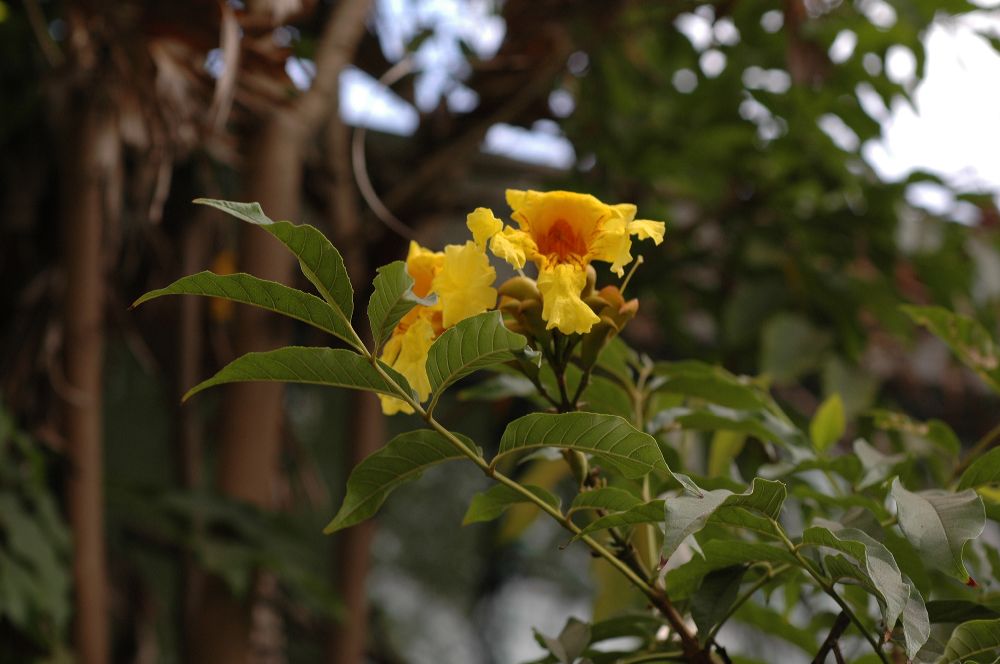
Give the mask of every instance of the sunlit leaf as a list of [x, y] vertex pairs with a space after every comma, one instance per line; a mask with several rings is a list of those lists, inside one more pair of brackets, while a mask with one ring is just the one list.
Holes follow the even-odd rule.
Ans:
[[1000, 447], [993, 449], [976, 459], [961, 475], [957, 489], [961, 490], [995, 485], [1000, 483]]
[[822, 403], [811, 420], [809, 430], [813, 445], [817, 452], [822, 453], [827, 450], [843, 436], [846, 426], [843, 402], [838, 394], [834, 394]]

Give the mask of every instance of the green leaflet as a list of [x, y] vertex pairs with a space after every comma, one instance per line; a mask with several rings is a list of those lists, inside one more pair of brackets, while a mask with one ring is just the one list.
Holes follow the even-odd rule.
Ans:
[[[284, 347], [272, 351], [248, 353], [229, 363], [213, 376], [190, 389], [184, 396], [185, 400], [207, 388], [226, 383], [257, 381], [302, 383], [364, 390], [398, 397], [395, 387], [383, 378], [366, 359], [349, 350], [318, 347]], [[402, 390], [410, 390], [405, 378], [385, 364], [382, 368]]]
[[722, 620], [736, 601], [743, 578], [748, 568], [741, 564], [712, 571], [703, 578], [698, 592], [691, 599], [691, 615], [697, 627], [699, 638], [702, 644], [706, 643], [710, 630]]
[[996, 657], [1000, 652], [1000, 619], [992, 620], [976, 620], [967, 622], [960, 625], [955, 629], [946, 645], [944, 653], [941, 658], [937, 660], [937, 664], [962, 664], [973, 661], [980, 661], [979, 656]]
[[906, 537], [918, 550], [927, 564], [970, 585], [975, 585], [963, 563], [962, 554], [966, 542], [979, 536], [985, 527], [985, 509], [981, 498], [972, 490], [955, 493], [938, 490], [924, 491], [917, 493], [906, 490], [897, 478], [893, 481], [891, 493], [896, 502], [899, 525]]
[[[374, 515], [391, 492], [403, 484], [416, 479], [429, 467], [447, 461], [465, 458], [447, 439], [435, 431], [424, 429], [407, 432], [393, 438], [389, 443], [360, 462], [350, 474], [343, 503], [337, 513], [322, 532], [329, 534], [361, 522]], [[476, 449], [472, 441], [462, 439], [469, 448]]]
[[751, 410], [739, 410], [711, 404], [700, 407], [677, 407], [662, 411], [654, 417], [651, 424], [658, 430], [673, 427], [692, 430], [709, 431], [724, 430], [741, 432], [786, 447], [806, 447], [810, 444], [803, 433], [787, 422], [769, 411], [761, 409]]
[[910, 579], [904, 575], [904, 581], [908, 587], [909, 594], [906, 604], [900, 618], [903, 629], [903, 634], [907, 656], [911, 659], [915, 659], [919, 651], [928, 640], [931, 633], [931, 625], [927, 608], [920, 593]]
[[991, 450], [974, 461], [962, 474], [957, 489], [962, 490], [1000, 483], [1000, 447]]
[[405, 263], [401, 261], [396, 261], [378, 268], [373, 284], [374, 290], [368, 304], [367, 313], [373, 337], [373, 354], [377, 355], [381, 346], [391, 335], [400, 320], [416, 305], [430, 305], [434, 303], [434, 298], [420, 298], [412, 292], [414, 281], [407, 271]]
[[654, 437], [636, 429], [624, 419], [617, 416], [582, 412], [550, 414], [536, 413], [522, 417], [510, 423], [502, 436], [498, 453], [491, 463], [491, 467], [495, 467], [499, 460], [513, 453], [547, 447], [567, 448], [591, 454], [618, 470], [629, 479], [639, 478], [654, 470], [670, 472]]
[[[834, 531], [818, 525], [805, 529], [802, 538], [802, 545], [830, 548], [849, 555], [859, 563], [858, 571], [864, 575], [862, 579], [879, 600], [883, 608], [883, 620], [887, 629], [893, 629], [903, 611], [911, 594], [892, 555], [883, 545], [862, 531], [854, 528], [844, 528]], [[834, 578], [847, 575], [850, 569], [839, 564], [837, 557], [827, 559], [827, 564], [835, 566], [830, 571]]]
[[441, 394], [449, 385], [481, 368], [515, 359], [515, 352], [523, 350], [527, 342], [524, 336], [511, 332], [504, 326], [501, 313], [497, 311], [489, 311], [464, 320], [447, 330], [434, 342], [429, 351], [426, 367], [433, 395], [431, 402], [431, 409]]
[[664, 558], [669, 558], [685, 538], [701, 530], [712, 515], [718, 511], [733, 508], [744, 508], [761, 514], [775, 521], [778, 517], [786, 496], [786, 486], [781, 482], [755, 478], [747, 491], [741, 494], [736, 494], [724, 489], [703, 492], [703, 496], [682, 495], [666, 500], [664, 541], [662, 554]]
[[357, 338], [347, 319], [325, 301], [315, 296], [276, 282], [264, 280], [248, 274], [217, 275], [207, 270], [177, 280], [168, 286], [148, 292], [133, 302], [132, 308], [161, 296], [187, 294], [214, 297], [257, 306], [302, 321], [339, 338], [352, 345], [357, 343]]
[[696, 556], [686, 563], [668, 571], [665, 578], [665, 585], [672, 598], [683, 599], [692, 595], [697, 589], [703, 577], [715, 570], [738, 565], [748, 565], [760, 562], [797, 565], [796, 558], [785, 548], [763, 543], [734, 539], [716, 539], [703, 543], [702, 552], [704, 557]]
[[751, 378], [744, 376], [737, 376], [720, 367], [699, 361], [690, 360], [675, 362], [657, 362], [654, 367], [654, 374], [658, 379], [653, 385], [656, 390], [697, 398], [729, 408], [745, 410], [762, 409], [777, 409], [769, 393]]
[[588, 524], [574, 539], [587, 534], [612, 528], [624, 527], [648, 523], [658, 523], [662, 518], [664, 510], [664, 500], [653, 500], [632, 507], [624, 511], [603, 516]]
[[[531, 501], [521, 493], [505, 485], [498, 484], [485, 491], [475, 495], [470, 504], [463, 519], [462, 525], [490, 521], [500, 517], [510, 506]], [[529, 491], [557, 510], [560, 506], [560, 500], [545, 489], [534, 485], [524, 485]]]
[[261, 227], [285, 245], [298, 259], [302, 272], [317, 289], [325, 300], [340, 311], [349, 322], [353, 314], [353, 290], [342, 258], [339, 252], [319, 230], [309, 225], [297, 225], [287, 221], [274, 221], [267, 217], [258, 202], [246, 203], [200, 198], [193, 202], [213, 207], [244, 221]]
[[643, 504], [642, 500], [628, 491], [614, 487], [609, 486], [580, 492], [574, 499], [569, 509], [570, 513], [584, 509], [593, 509], [619, 512], [628, 510]]

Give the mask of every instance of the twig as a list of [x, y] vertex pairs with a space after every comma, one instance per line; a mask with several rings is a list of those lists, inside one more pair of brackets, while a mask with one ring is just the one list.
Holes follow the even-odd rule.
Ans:
[[681, 640], [685, 659], [693, 664], [711, 664], [710, 656], [700, 645], [697, 638], [688, 627], [680, 614], [663, 590], [652, 585], [624, 561], [591, 536], [583, 533], [581, 529], [558, 508], [553, 506], [516, 481], [498, 471], [486, 460], [440, 423], [405, 390], [401, 389], [368, 350], [362, 346], [360, 350], [373, 367], [397, 392], [397, 396], [409, 405], [425, 422], [446, 439], [460, 452], [475, 464], [489, 477], [515, 491], [557, 521], [560, 525], [586, 544], [594, 553], [603, 558], [630, 581], [664, 616]]
[[832, 583], [825, 579], [800, 552], [798, 547], [788, 538], [783, 529], [777, 521], [772, 519], [771, 521], [778, 536], [796, 559], [800, 566], [812, 577], [819, 587], [841, 607], [843, 614], [849, 617], [851, 622], [855, 623], [883, 664], [890, 664], [879, 643], [869, 632], [847, 603], [836, 591]]
[[811, 664], [825, 664], [826, 658], [830, 651], [834, 650], [838, 662], [842, 662], [842, 656], [840, 656], [838, 645], [838, 640], [850, 624], [851, 620], [847, 613], [841, 612], [837, 617], [827, 637], [814, 658]]
[[956, 481], [972, 463], [980, 456], [989, 450], [1000, 441], [1000, 424], [997, 424], [983, 436], [976, 443], [965, 456], [962, 461], [954, 470], [950, 481]]

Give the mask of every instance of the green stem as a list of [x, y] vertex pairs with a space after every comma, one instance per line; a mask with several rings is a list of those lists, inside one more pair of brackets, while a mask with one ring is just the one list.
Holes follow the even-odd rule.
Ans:
[[980, 456], [991, 449], [1000, 439], [1000, 424], [998, 424], [980, 438], [965, 456], [961, 463], [954, 470], [951, 477], [951, 481], [957, 480], [972, 463]]
[[681, 651], [671, 651], [673, 652], [651, 653], [645, 653], [633, 657], [617, 660], [618, 664], [638, 664], [652, 662], [659, 662], [671, 660], [683, 661], [685, 654]]
[[801, 554], [798, 547], [788, 538], [783, 529], [777, 521], [772, 519], [772, 523], [780, 538], [806, 573], [810, 575], [820, 588], [838, 604], [842, 610], [859, 629], [883, 664], [890, 664], [878, 641], [871, 634], [846, 602], [836, 591], [832, 582], [826, 579], [813, 567], [812, 563]]

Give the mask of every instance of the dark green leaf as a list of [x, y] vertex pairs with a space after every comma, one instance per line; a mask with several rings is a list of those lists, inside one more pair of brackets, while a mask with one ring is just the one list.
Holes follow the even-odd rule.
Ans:
[[1000, 612], [987, 606], [967, 600], [935, 600], [927, 602], [926, 606], [930, 621], [934, 623], [960, 623], [972, 620], [995, 619], [1000, 619]]
[[[184, 396], [185, 400], [207, 388], [225, 383], [258, 381], [298, 383], [357, 389], [393, 396], [399, 395], [395, 387], [379, 374], [367, 360], [352, 351], [319, 347], [296, 347], [292, 346], [269, 351], [248, 353], [232, 361], [212, 377], [191, 388]], [[408, 391], [409, 387], [404, 377], [383, 364], [382, 368], [401, 389]]]
[[701, 643], [704, 645], [712, 628], [725, 618], [737, 598], [743, 578], [747, 570], [746, 566], [738, 565], [713, 571], [703, 578], [699, 591], [692, 597], [690, 612], [697, 627]]
[[479, 369], [498, 363], [513, 360], [515, 352], [525, 348], [526, 338], [509, 331], [504, 325], [500, 311], [490, 311], [464, 320], [446, 331], [434, 342], [429, 351], [426, 367], [432, 391], [432, 406], [447, 387], [461, 378]]
[[606, 515], [597, 519], [586, 526], [576, 537], [602, 530], [625, 527], [649, 523], [657, 523], [662, 520], [664, 511], [664, 500], [653, 500], [652, 501], [635, 506], [624, 511]]
[[421, 299], [412, 292], [414, 281], [407, 271], [405, 263], [399, 260], [379, 268], [373, 284], [374, 291], [369, 301], [367, 312], [374, 340], [373, 354], [377, 355], [380, 347], [390, 336], [401, 319], [416, 305], [433, 305], [433, 299]]
[[797, 561], [787, 548], [756, 542], [734, 539], [712, 539], [702, 545], [702, 552], [705, 557], [696, 556], [690, 561], [668, 571], [665, 580], [665, 585], [673, 598], [683, 599], [694, 594], [702, 578], [712, 571], [738, 565], [749, 565], [760, 562], [797, 565]]
[[697, 398], [729, 408], [749, 410], [757, 408], [769, 408], [773, 406], [773, 401], [767, 391], [755, 383], [751, 378], [734, 375], [720, 367], [697, 361], [663, 362], [655, 364], [654, 375], [660, 379], [654, 383], [655, 389]]
[[494, 467], [500, 459], [512, 453], [550, 447], [572, 449], [593, 455], [621, 472], [627, 478], [636, 479], [654, 470], [670, 471], [653, 437], [636, 429], [620, 416], [577, 412], [561, 414], [548, 414], [538, 413], [519, 418], [508, 425], [501, 439], [499, 452], [490, 465]]
[[618, 512], [627, 510], [642, 504], [642, 500], [628, 491], [614, 487], [608, 486], [582, 492], [575, 497], [570, 507], [569, 513], [583, 509], [593, 509]]
[[[391, 492], [403, 484], [416, 479], [428, 468], [443, 462], [465, 458], [443, 435], [431, 430], [415, 430], [397, 436], [386, 445], [360, 462], [350, 474], [343, 503], [335, 516], [324, 529], [324, 533], [329, 534], [361, 522], [374, 515]], [[475, 449], [474, 442], [467, 440], [462, 440], [468, 447]]]
[[938, 664], [963, 664], [974, 661], [980, 661], [984, 655], [995, 660], [996, 656], [1000, 653], [1000, 619], [992, 620], [976, 620], [967, 622], [960, 625], [955, 629], [947, 643], [943, 656], [938, 660]]
[[348, 320], [325, 301], [312, 295], [276, 282], [264, 280], [247, 274], [216, 275], [208, 270], [179, 279], [166, 287], [148, 292], [134, 302], [132, 308], [160, 296], [188, 294], [215, 297], [256, 306], [300, 320], [356, 346], [359, 342]]
[[958, 490], [973, 489], [983, 486], [994, 485], [1000, 482], [1000, 447], [991, 450], [974, 461], [962, 474], [958, 486]]
[[[494, 520], [502, 515], [510, 506], [520, 503], [531, 502], [527, 496], [505, 485], [499, 484], [486, 491], [475, 495], [463, 519], [463, 525]], [[543, 488], [531, 485], [524, 485], [529, 491], [549, 505], [556, 509], [560, 507], [559, 499]]]
[[246, 203], [199, 198], [194, 203], [211, 206], [244, 221], [261, 227], [281, 242], [298, 258], [301, 270], [326, 301], [343, 313], [345, 320], [350, 321], [353, 314], [353, 290], [341, 255], [320, 231], [309, 225], [297, 225], [287, 221], [274, 221], [266, 216], [258, 203]]

